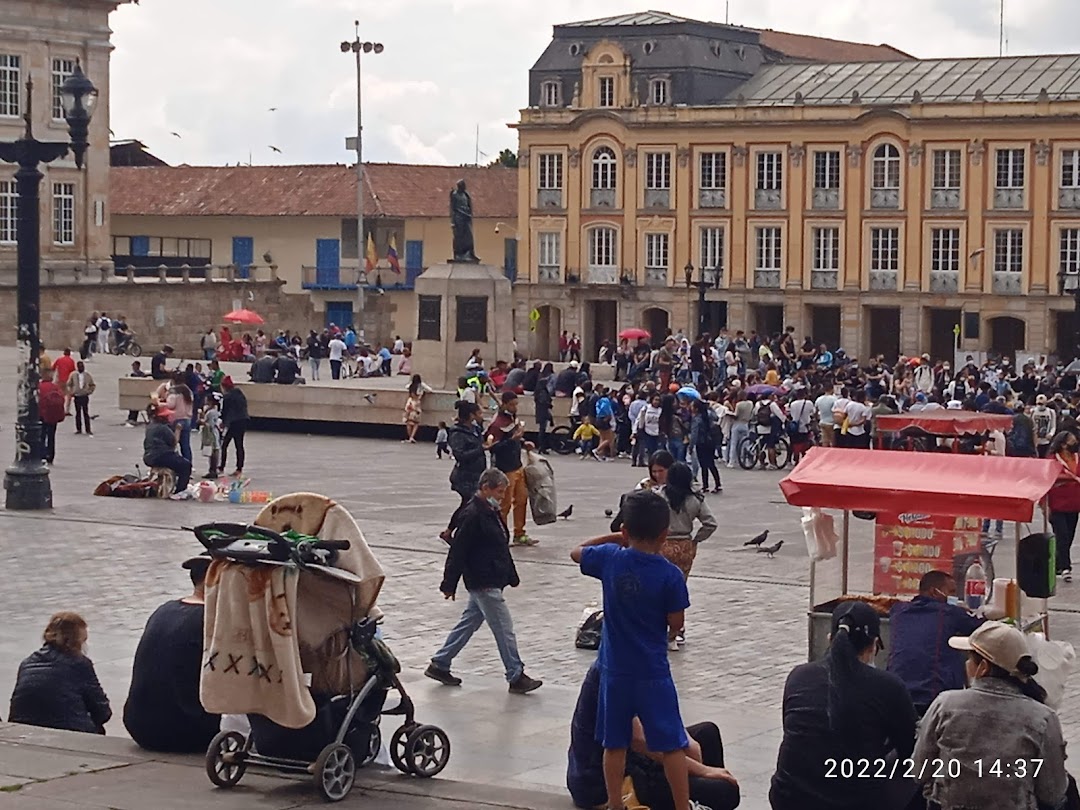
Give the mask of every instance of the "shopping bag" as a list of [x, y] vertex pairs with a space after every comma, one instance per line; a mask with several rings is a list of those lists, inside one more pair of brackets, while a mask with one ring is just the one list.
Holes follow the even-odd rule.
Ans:
[[838, 537], [835, 530], [835, 525], [832, 516], [824, 513], [818, 508], [803, 508], [804, 515], [801, 521], [808, 552], [811, 561], [817, 562], [834, 558], [837, 552]]
[[1072, 645], [1065, 642], [1048, 640], [1040, 633], [1032, 633], [1025, 636], [1033, 658], [1038, 666], [1039, 670], [1034, 680], [1047, 691], [1046, 705], [1055, 710], [1059, 708], [1064, 696], [1067, 679], [1076, 666], [1076, 654]]
[[553, 470], [549, 462], [537, 453], [530, 451], [527, 458], [527, 463], [525, 467], [525, 476], [530, 508], [533, 521], [538, 527], [556, 522], [557, 516], [557, 505]]

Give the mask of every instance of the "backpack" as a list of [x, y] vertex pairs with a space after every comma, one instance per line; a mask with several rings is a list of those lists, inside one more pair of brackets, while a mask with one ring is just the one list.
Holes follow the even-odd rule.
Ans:
[[66, 414], [64, 406], [65, 402], [64, 395], [55, 387], [51, 387], [42, 394], [39, 405], [39, 412], [42, 422], [49, 424], [58, 424], [64, 420]]
[[766, 402], [759, 405], [756, 411], [756, 424], [763, 427], [772, 427], [772, 415], [770, 403]]
[[579, 649], [597, 650], [600, 645], [603, 623], [603, 609], [598, 609], [590, 614], [580, 626], [575, 634], [575, 647]]
[[1035, 449], [1031, 443], [1031, 436], [1019, 420], [1014, 419], [1013, 425], [1006, 436], [1006, 455], [1013, 457], [1032, 457], [1036, 455]]

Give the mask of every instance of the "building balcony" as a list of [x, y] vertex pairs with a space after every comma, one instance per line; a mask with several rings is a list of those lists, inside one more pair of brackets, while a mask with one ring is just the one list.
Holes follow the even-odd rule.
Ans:
[[616, 189], [591, 189], [590, 194], [590, 207], [594, 209], [614, 209], [616, 206]]
[[358, 286], [358, 280], [359, 272], [357, 268], [325, 267], [317, 267], [303, 266], [301, 270], [301, 285], [304, 290], [356, 290]]
[[755, 210], [781, 210], [783, 206], [782, 191], [778, 189], [755, 189]]
[[563, 280], [560, 266], [540, 265], [538, 268], [537, 278], [539, 283], [560, 284]]
[[658, 208], [663, 209], [671, 209], [671, 193], [670, 189], [646, 189], [644, 192], [644, 207], [648, 209]]
[[839, 210], [840, 206], [840, 190], [829, 188], [814, 188], [812, 195], [812, 208], [815, 210]]
[[1080, 188], [1063, 188], [1059, 189], [1058, 204], [1059, 209], [1072, 210], [1080, 209]]
[[754, 287], [757, 289], [780, 289], [781, 277], [781, 271], [778, 269], [770, 269], [756, 268], [754, 275]]
[[649, 287], [664, 287], [668, 286], [668, 269], [661, 267], [645, 267], [645, 285]]
[[899, 275], [897, 270], [871, 270], [869, 274], [869, 287], [871, 291], [896, 291], [897, 289]]
[[1024, 205], [1024, 190], [1021, 188], [997, 188], [994, 194], [994, 208], [998, 210], [1012, 210], [1023, 209]]
[[961, 206], [961, 194], [960, 189], [956, 189], [944, 188], [940, 189], [934, 188], [931, 193], [931, 208], [940, 210], [959, 209]]
[[563, 193], [562, 189], [540, 189], [537, 193], [537, 209], [563, 209]]
[[727, 208], [726, 189], [701, 189], [699, 192], [699, 208]]
[[894, 210], [900, 208], [900, 190], [895, 188], [875, 188], [871, 190], [871, 209], [889, 209]]
[[942, 270], [940, 271], [931, 271], [930, 276], [930, 292], [937, 293], [955, 293], [959, 291], [959, 272], [951, 270]]
[[839, 270], [812, 270], [810, 286], [812, 290], [834, 290], [838, 289], [839, 277]]
[[613, 266], [594, 266], [587, 269], [585, 279], [585, 284], [596, 285], [614, 285], [619, 283], [619, 276], [618, 269]]
[[1022, 293], [1021, 273], [1013, 272], [1003, 271], [1005, 272], [994, 272], [992, 279], [992, 290], [994, 294], [1007, 295], [1018, 295]]

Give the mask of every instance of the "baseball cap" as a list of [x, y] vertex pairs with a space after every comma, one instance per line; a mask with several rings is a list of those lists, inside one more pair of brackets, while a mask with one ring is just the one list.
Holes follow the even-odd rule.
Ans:
[[1036, 398], [1036, 405], [1044, 405], [1048, 402], [1046, 394], [1039, 394]]
[[577, 369], [580, 367], [580, 363], [576, 360], [572, 360], [569, 364], [569, 368], [573, 369]]
[[927, 400], [925, 393], [920, 392], [915, 395], [915, 401], [922, 403], [925, 403]]
[[954, 649], [964, 651], [973, 651], [1015, 677], [1025, 680], [1038, 673], [1038, 666], [1034, 661], [1023, 634], [1015, 628], [997, 621], [988, 621], [978, 628], [969, 636], [954, 636], [949, 639], [949, 646]]
[[881, 621], [877, 611], [867, 603], [857, 600], [850, 600], [839, 603], [832, 613], [832, 634], [834, 638], [842, 629], [852, 633], [855, 641], [864, 644], [871, 639], [880, 638]]
[[921, 356], [923, 360], [929, 361], [931, 360], [931, 356], [929, 353], [925, 353]]
[[186, 570], [191, 570], [201, 566], [208, 566], [213, 561], [208, 551], [205, 551], [200, 554], [188, 558], [182, 562], [181, 567]]

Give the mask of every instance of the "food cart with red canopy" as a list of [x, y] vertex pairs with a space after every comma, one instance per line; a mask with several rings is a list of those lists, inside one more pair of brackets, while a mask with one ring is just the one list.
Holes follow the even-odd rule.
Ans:
[[[1009, 432], [1013, 424], [1013, 415], [976, 412], [960, 410], [937, 409], [933, 410], [880, 415], [875, 417], [874, 425], [880, 448], [885, 434], [898, 434], [902, 440], [902, 449], [917, 450], [930, 450], [928, 439], [955, 439], [985, 435], [995, 431]], [[959, 452], [963, 442], [953, 441], [952, 452]]]
[[[980, 543], [981, 524], [984, 519], [1016, 522], [1018, 566], [1021, 524], [1033, 522], [1037, 507], [1058, 479], [1062, 469], [1057, 461], [980, 455], [904, 453], [814, 447], [779, 485], [786, 499], [793, 506], [843, 511], [843, 529], [836, 555], [840, 560], [829, 559], [810, 563], [809, 648], [811, 660], [819, 658], [828, 644], [831, 611], [836, 602], [848, 598], [863, 598], [884, 614], [897, 597], [908, 597], [921, 574], [936, 568], [953, 569], [954, 557], [973, 559], [983, 553]], [[860, 595], [851, 590], [850, 545], [852, 513], [871, 513], [875, 518], [874, 595]], [[1046, 597], [1024, 599], [1012, 620], [1033, 619], [1048, 631]], [[826, 594], [819, 579], [827, 570], [834, 576], [839, 573], [839, 593]], [[1053, 551], [1050, 543], [1048, 588], [1052, 593]], [[887, 644], [888, 622], [883, 620], [883, 639]]]

